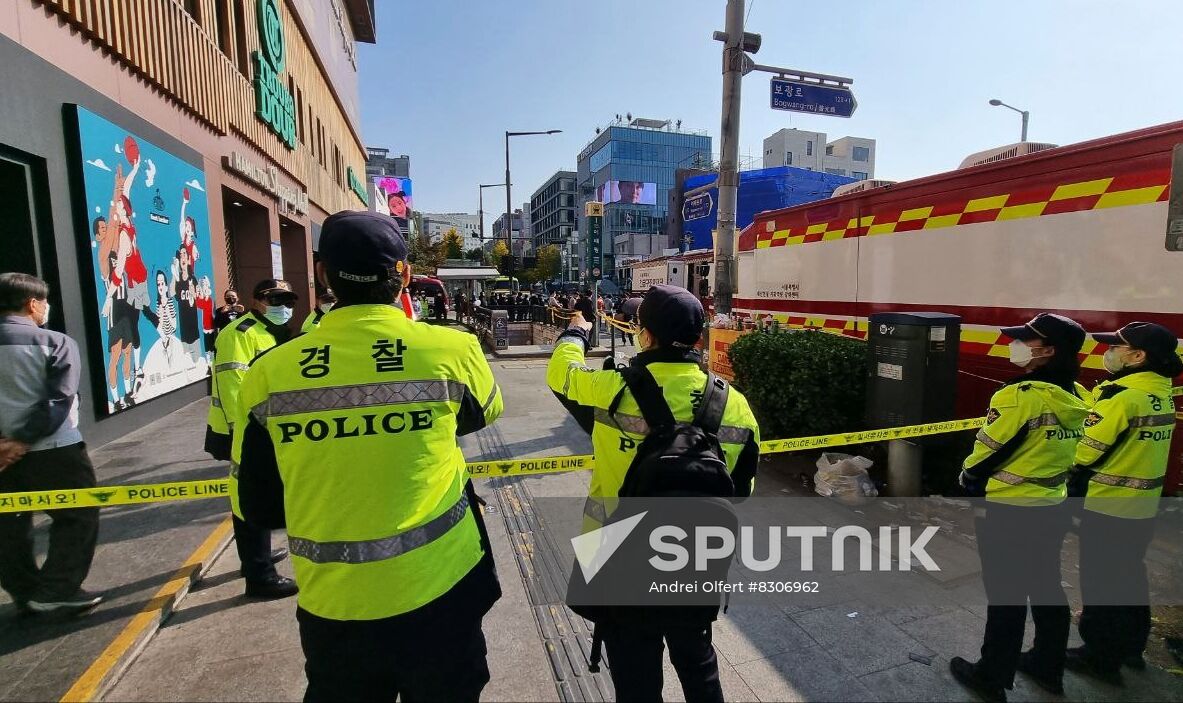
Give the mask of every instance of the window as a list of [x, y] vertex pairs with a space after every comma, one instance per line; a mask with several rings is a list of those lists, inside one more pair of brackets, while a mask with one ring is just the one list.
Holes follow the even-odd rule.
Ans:
[[237, 62], [240, 73], [245, 76], [250, 76], [250, 65], [249, 51], [247, 46], [246, 27], [246, 17], [243, 4], [243, 0], [234, 0], [234, 9], [235, 31], [237, 50]]
[[231, 41], [228, 12], [225, 4], [226, 0], [216, 0], [213, 4], [215, 14], [213, 30], [216, 36], [217, 45], [224, 54], [229, 57], [233, 57]]
[[867, 180], [868, 176], [867, 172], [851, 171], [851, 176], [857, 180]]
[[807, 147], [806, 156], [813, 156], [813, 144], [814, 144], [812, 140], [807, 140]]
[[787, 152], [786, 151], [785, 164], [786, 165], [792, 165], [793, 161], [792, 156], [793, 156], [791, 151]]
[[826, 155], [833, 155], [834, 148], [833, 145], [827, 145], [825, 151]]
[[846, 174], [845, 170], [843, 169], [829, 168], [825, 168], [825, 172], [829, 174], [834, 175], [845, 176]]
[[184, 0], [184, 10], [200, 25], [201, 23], [199, 0]]
[[852, 152], [852, 159], [855, 161], [865, 162], [869, 161], [869, 148], [862, 146], [854, 146]]

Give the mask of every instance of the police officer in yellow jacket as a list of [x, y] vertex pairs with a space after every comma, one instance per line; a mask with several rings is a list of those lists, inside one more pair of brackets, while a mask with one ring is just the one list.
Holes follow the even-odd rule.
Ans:
[[317, 296], [317, 304], [304, 321], [301, 326], [301, 333], [308, 333], [318, 325], [325, 314], [331, 310], [333, 306], [337, 301], [335, 294], [331, 290], [327, 290]]
[[481, 619], [500, 595], [487, 537], [457, 438], [492, 423], [502, 412], [502, 397], [476, 338], [467, 333], [410, 321], [396, 304], [401, 288], [411, 281], [407, 247], [393, 218], [375, 213], [345, 211], [324, 220], [316, 274], [340, 299], [316, 329], [266, 353], [254, 361], [241, 386], [242, 432], [235, 434], [242, 510], [247, 519], [273, 528], [286, 525], [299, 594], [297, 614], [308, 682], [305, 700], [476, 701], [489, 678]]
[[[289, 339], [292, 334], [288, 326], [297, 297], [288, 280], [264, 279], [254, 287], [252, 311], [228, 325], [220, 332], [214, 362], [211, 389], [211, 402], [204, 448], [217, 460], [231, 459], [232, 436], [237, 429], [233, 420], [242, 381], [251, 361], [261, 353]], [[237, 479], [231, 469], [231, 505], [235, 540], [248, 597], [279, 598], [294, 595], [297, 589], [293, 580], [279, 575], [273, 564], [288, 555], [286, 549], [271, 550], [271, 531], [257, 527], [243, 520], [237, 498]]]
[[1176, 419], [1171, 380], [1183, 372], [1183, 362], [1177, 354], [1178, 339], [1169, 329], [1155, 323], [1133, 322], [1115, 332], [1091, 335], [1099, 342], [1110, 345], [1103, 360], [1111, 377], [1094, 388], [1095, 403], [1085, 422], [1084, 435], [1077, 447], [1071, 494], [1084, 497], [1079, 536], [1082, 596], [1085, 603], [1078, 627], [1084, 646], [1068, 650], [1068, 668], [1088, 674], [1113, 684], [1120, 684], [1122, 663], [1138, 668], [1146, 666], [1142, 656], [1152, 626], [1145, 556], [1153, 534]]
[[[547, 370], [547, 384], [585, 429], [590, 427], [595, 459], [587, 503], [592, 521], [603, 522], [649, 429], [634, 398], [617, 370], [591, 370], [584, 365], [592, 324], [578, 312], [558, 340]], [[612, 622], [602, 636], [618, 701], [661, 700], [663, 647], [668, 644], [670, 658], [682, 684], [687, 701], [722, 701], [722, 694], [710, 626], [655, 627], [650, 624]], [[658, 385], [676, 421], [690, 422], [706, 390], [707, 376], [700, 368], [701, 356], [694, 348], [704, 327], [704, 312], [698, 300], [685, 289], [662, 284], [651, 288], [639, 308], [639, 346], [643, 351], [632, 360], [632, 366], [645, 366]], [[751, 495], [759, 457], [759, 428], [744, 396], [730, 388], [718, 436], [738, 497]], [[597, 636], [601, 636], [601, 624], [597, 622]]]
[[[965, 461], [959, 482], [972, 495], [985, 495], [985, 514], [976, 523], [979, 555], [988, 602], [987, 619], [980, 658], [975, 664], [956, 656], [949, 663], [956, 679], [991, 700], [1005, 700], [1005, 689], [1011, 688], [1016, 670], [1022, 671], [1047, 690], [1061, 693], [1065, 651], [1070, 625], [1070, 612], [1061, 583], [1061, 550], [1069, 519], [1062, 504], [1067, 495], [1066, 483], [1088, 407], [1080, 396], [1078, 355], [1086, 336], [1082, 327], [1070, 318], [1044, 312], [1022, 326], [1002, 328], [1003, 335], [1011, 338], [1010, 360], [1026, 372], [1005, 385], [991, 398], [986, 425], [977, 435], [971, 455]], [[1029, 652], [1021, 652], [1029, 601], [1035, 628], [1034, 646]]]

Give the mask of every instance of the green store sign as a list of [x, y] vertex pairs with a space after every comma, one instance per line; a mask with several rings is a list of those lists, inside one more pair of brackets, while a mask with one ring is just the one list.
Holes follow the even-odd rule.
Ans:
[[277, 0], [258, 0], [258, 27], [262, 50], [252, 52], [254, 67], [254, 85], [256, 101], [256, 116], [261, 120], [282, 140], [289, 150], [296, 149], [297, 137], [295, 106], [294, 100], [281, 78], [285, 63], [285, 46], [283, 32], [283, 22]]
[[349, 188], [359, 199], [363, 205], [368, 205], [368, 197], [366, 188], [362, 181], [360, 180], [351, 166], [347, 167], [347, 179]]

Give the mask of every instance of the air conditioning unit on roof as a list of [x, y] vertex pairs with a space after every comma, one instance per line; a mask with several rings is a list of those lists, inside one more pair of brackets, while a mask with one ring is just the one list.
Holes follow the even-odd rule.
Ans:
[[1054, 148], [1059, 145], [1049, 143], [1022, 142], [974, 153], [965, 158], [957, 168], [961, 169], [1026, 155]]
[[872, 189], [891, 185], [896, 183], [896, 181], [879, 179], [867, 179], [845, 184], [837, 187], [833, 192], [831, 197], [838, 197], [846, 194], [863, 192]]

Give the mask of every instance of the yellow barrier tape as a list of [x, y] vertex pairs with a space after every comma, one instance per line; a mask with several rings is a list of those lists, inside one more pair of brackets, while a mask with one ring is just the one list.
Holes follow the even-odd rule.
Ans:
[[0, 513], [8, 513], [57, 509], [110, 506], [225, 497], [229, 497], [229, 479], [219, 479], [153, 484], [113, 486], [102, 486], [85, 489], [72, 489], [0, 494]]
[[769, 440], [760, 443], [761, 454], [779, 453], [848, 445], [895, 439], [901, 439], [947, 433], [979, 428], [985, 424], [985, 417], [975, 418], [923, 424], [856, 432], [852, 432], [806, 437]]

